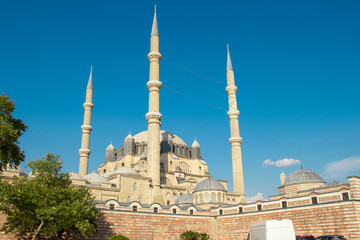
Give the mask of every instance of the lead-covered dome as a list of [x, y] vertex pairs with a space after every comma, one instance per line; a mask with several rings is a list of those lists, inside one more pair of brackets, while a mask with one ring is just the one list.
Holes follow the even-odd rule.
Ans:
[[105, 184], [109, 184], [109, 182], [105, 177], [98, 175], [94, 170], [93, 173], [89, 174], [85, 176], [85, 179], [91, 183], [98, 184], [104, 183]]
[[194, 192], [202, 191], [215, 190], [222, 191], [226, 191], [225, 187], [218, 181], [214, 179], [205, 179], [197, 184], [194, 190]]
[[177, 205], [184, 204], [193, 204], [193, 194], [191, 193], [188, 193], [181, 195], [176, 199], [175, 204], [179, 204]]
[[135, 169], [128, 167], [121, 167], [117, 169], [116, 170], [114, 173], [124, 174], [137, 175], [138, 175], [137, 171]]
[[321, 176], [310, 170], [302, 169], [292, 173], [287, 177], [285, 181], [284, 186], [296, 184], [305, 183], [325, 183], [325, 182], [321, 177]]
[[[84, 180], [84, 178], [79, 174], [74, 172], [70, 172], [72, 173], [69, 173], [69, 178], [72, 180]], [[29, 175], [30, 177], [30, 174]]]
[[[179, 137], [176, 135], [164, 130], [160, 130], [160, 142], [172, 140], [175, 144], [187, 146], [185, 142]], [[133, 137], [135, 141], [136, 142], [140, 143], [143, 142], [147, 142], [148, 140], [148, 131], [144, 131], [137, 134]]]

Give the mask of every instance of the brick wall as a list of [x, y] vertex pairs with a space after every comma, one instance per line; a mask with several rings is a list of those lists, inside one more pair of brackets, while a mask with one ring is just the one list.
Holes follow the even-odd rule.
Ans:
[[[107, 240], [110, 235], [117, 234], [121, 234], [126, 236], [133, 240], [146, 240], [150, 239], [163, 240], [171, 240], [179, 239], [180, 234], [185, 231], [189, 230], [209, 233], [212, 239], [226, 240], [241, 239], [246, 239], [250, 226], [254, 223], [272, 219], [291, 219], [294, 224], [296, 234], [312, 234], [316, 236], [324, 234], [342, 234], [349, 240], [360, 240], [360, 201], [341, 201], [331, 203], [312, 205], [282, 209], [258, 211], [241, 213], [234, 213], [231, 208], [225, 210], [230, 214], [215, 217], [210, 215], [206, 216], [186, 215], [163, 213], [153, 213], [149, 212], [145, 213], [119, 210], [112, 211], [103, 209], [102, 211], [104, 218], [98, 222], [99, 227], [99, 231], [90, 237], [89, 240]], [[0, 232], [0, 239], [17, 239], [12, 235], [5, 235]], [[0, 214], [0, 223], [4, 223], [4, 216]]]

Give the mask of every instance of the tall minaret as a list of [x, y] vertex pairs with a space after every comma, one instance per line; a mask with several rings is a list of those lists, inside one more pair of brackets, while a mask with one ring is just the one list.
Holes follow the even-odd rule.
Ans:
[[227, 45], [227, 67], [226, 71], [227, 75], [227, 85], [226, 90], [228, 94], [229, 109], [228, 113], [227, 113], [230, 119], [230, 126], [231, 136], [229, 140], [231, 145], [232, 155], [233, 177], [233, 181], [234, 193], [239, 194], [240, 196], [240, 202], [245, 202], [244, 184], [242, 163], [241, 146], [242, 139], [239, 133], [239, 126], [238, 117], [240, 112], [238, 111], [237, 106], [236, 94], [237, 88], [235, 85], [234, 74], [230, 57], [229, 48]]
[[82, 127], [81, 125], [82, 133], [82, 138], [81, 147], [79, 150], [80, 157], [79, 174], [84, 177], [88, 174], [88, 162], [89, 156], [91, 152], [89, 148], [90, 138], [90, 133], [92, 129], [91, 125], [91, 114], [93, 106], [92, 100], [93, 96], [92, 72], [92, 65], [91, 68], [90, 75], [89, 79], [86, 92], [86, 99], [84, 105], [83, 103], [84, 109], [84, 119]]
[[148, 175], [152, 180], [153, 191], [152, 194], [151, 202], [156, 202], [160, 204], [164, 204], [162, 193], [160, 187], [160, 130], [162, 115], [159, 111], [159, 94], [162, 84], [159, 80], [159, 63], [161, 58], [161, 54], [159, 52], [159, 40], [157, 20], [156, 11], [156, 4], [153, 23], [152, 28], [151, 35], [150, 54], [149, 52], [148, 57], [150, 64], [149, 82], [148, 80], [147, 85], [149, 92], [149, 112], [145, 115], [148, 122], [148, 151], [147, 155], [148, 163]]

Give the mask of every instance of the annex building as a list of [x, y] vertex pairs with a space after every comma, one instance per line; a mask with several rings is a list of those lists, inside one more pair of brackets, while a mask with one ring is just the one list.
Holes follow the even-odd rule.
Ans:
[[[111, 144], [106, 148], [104, 162], [92, 173], [87, 172], [90, 153], [90, 140], [93, 87], [92, 69], [86, 91], [85, 109], [81, 143], [79, 173], [69, 173], [73, 185], [84, 186], [92, 192], [104, 217], [98, 221], [99, 231], [88, 239], [105, 239], [114, 234], [121, 234], [132, 239], [179, 239], [180, 234], [189, 230], [208, 233], [212, 239], [246, 239], [251, 225], [257, 222], [273, 219], [292, 219], [297, 234], [311, 234], [315, 236], [323, 234], [340, 234], [351, 240], [360, 239], [360, 177], [348, 176], [348, 183], [336, 181], [327, 183], [315, 172], [301, 168], [288, 176], [281, 174], [277, 195], [270, 196], [268, 201], [259, 201], [252, 203], [245, 202], [241, 147], [242, 139], [239, 132], [237, 101], [234, 73], [228, 48], [226, 76], [229, 107], [228, 115], [231, 135], [229, 140], [232, 154], [232, 167], [234, 191], [229, 193], [226, 181], [213, 179], [208, 171], [208, 165], [201, 155], [201, 147], [196, 138], [190, 147], [181, 138], [170, 131], [160, 129], [162, 117], [159, 107], [159, 94], [162, 84], [159, 79], [159, 67], [161, 59], [157, 18], [155, 11], [151, 33], [149, 58], [150, 67], [149, 80], [146, 84], [149, 91], [149, 110], [146, 116], [148, 130], [124, 137], [124, 141], [118, 149]], [[4, 179], [14, 176], [33, 177], [31, 174], [27, 175], [21, 168], [15, 169], [9, 168], [1, 174]], [[14, 239], [11, 235], [0, 234], [1, 239]], [[0, 224], [4, 218], [0, 215]]]

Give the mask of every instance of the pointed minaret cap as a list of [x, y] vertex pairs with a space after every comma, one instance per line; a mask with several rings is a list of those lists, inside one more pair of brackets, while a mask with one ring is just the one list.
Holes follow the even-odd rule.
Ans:
[[106, 151], [115, 151], [115, 149], [113, 145], [112, 146], [112, 142], [111, 142], [106, 149]]
[[159, 35], [158, 32], [157, 16], [156, 13], [156, 6], [155, 4], [154, 16], [152, 28], [151, 35]]
[[91, 66], [91, 69], [88, 83], [87, 87], [88, 89], [92, 89], [93, 88], [92, 79], [92, 74], [93, 66]]
[[131, 136], [131, 132], [129, 132], [129, 134], [125, 139], [125, 141], [133, 141], [134, 139], [132, 135]]
[[230, 71], [231, 70], [232, 72], [233, 69], [231, 60], [229, 50], [229, 46], [227, 43], [227, 69], [225, 70]]
[[193, 144], [192, 143], [192, 148], [200, 148], [200, 145], [196, 139], [195, 137]]

